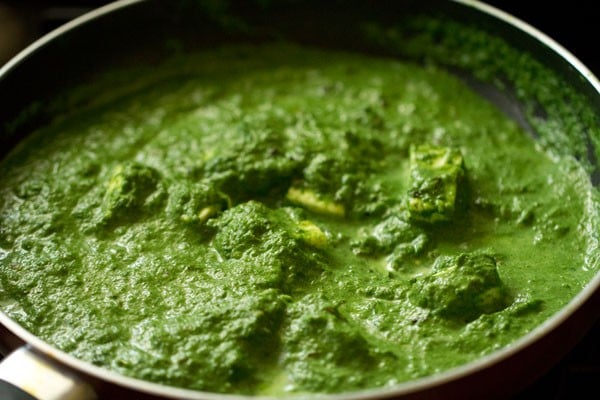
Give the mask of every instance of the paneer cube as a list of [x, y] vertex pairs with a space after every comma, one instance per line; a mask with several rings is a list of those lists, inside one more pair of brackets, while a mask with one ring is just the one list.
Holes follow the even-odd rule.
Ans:
[[411, 181], [409, 190], [408, 205], [411, 219], [428, 223], [451, 220], [454, 215], [461, 183], [464, 176], [463, 157], [458, 150], [446, 147], [437, 147], [424, 145], [410, 147], [410, 177]]

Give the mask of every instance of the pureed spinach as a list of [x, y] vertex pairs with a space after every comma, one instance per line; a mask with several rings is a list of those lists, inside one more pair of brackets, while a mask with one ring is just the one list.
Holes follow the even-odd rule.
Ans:
[[159, 67], [117, 71], [71, 95], [92, 97], [88, 104], [32, 134], [2, 161], [0, 173], [0, 297], [3, 311], [39, 337], [81, 359], [133, 377], [174, 386], [225, 393], [270, 394], [347, 391], [386, 386], [446, 370], [502, 348], [528, 332], [562, 308], [595, 275], [598, 200], [585, 171], [571, 158], [548, 153], [507, 117], [443, 69], [360, 55], [273, 44], [231, 46], [199, 54], [178, 56]]

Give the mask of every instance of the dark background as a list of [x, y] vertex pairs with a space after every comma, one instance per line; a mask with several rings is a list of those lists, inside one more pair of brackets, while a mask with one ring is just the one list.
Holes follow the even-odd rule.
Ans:
[[[600, 10], [598, 11], [598, 2], [591, 0], [547, 1], [515, 0], [488, 0], [487, 3], [503, 10], [532, 25], [548, 35], [569, 50], [587, 66], [596, 76], [600, 76], [600, 62], [597, 54], [600, 50], [599, 39]], [[28, 0], [0, 0], [0, 64], [7, 60], [7, 53], [11, 54], [40, 35], [89, 9], [108, 3], [110, 1], [92, 0], [60, 0], [56, 1]], [[21, 22], [18, 34], [13, 31], [6, 32], [8, 25], [16, 20]], [[16, 42], [8, 51], [3, 51], [3, 42]]]
[[[530, 24], [545, 33], [571, 52], [598, 77], [600, 77], [600, 64], [598, 59], [600, 12], [596, 10], [597, 2], [577, 0], [549, 2], [520, 0], [489, 0], [487, 3], [499, 8]], [[8, 1], [0, 0], [0, 66], [19, 50], [40, 36], [65, 22], [90, 9], [108, 3], [108, 1], [88, 0], [42, 1]], [[517, 400], [534, 399], [593, 399], [600, 398], [600, 323], [597, 323], [580, 344], [573, 349], [564, 359], [541, 378], [516, 396]]]
[[505, 11], [528, 23], [549, 36], [572, 53], [581, 61], [598, 77], [600, 76], [599, 46], [600, 32], [600, 13], [597, 1], [590, 0], [552, 1], [504, 0], [488, 0], [487, 3]]

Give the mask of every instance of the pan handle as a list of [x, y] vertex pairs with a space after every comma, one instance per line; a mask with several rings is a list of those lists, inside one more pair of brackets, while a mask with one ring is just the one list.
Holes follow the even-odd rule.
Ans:
[[63, 369], [50, 359], [33, 351], [28, 345], [16, 349], [0, 362], [0, 399], [5, 400], [92, 400], [98, 398], [90, 385]]

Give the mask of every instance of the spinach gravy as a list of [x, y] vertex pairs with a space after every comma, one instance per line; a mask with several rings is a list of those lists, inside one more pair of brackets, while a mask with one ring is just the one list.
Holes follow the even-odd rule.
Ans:
[[6, 314], [40, 338], [82, 360], [125, 375], [167, 385], [214, 392], [260, 395], [350, 391], [391, 385], [451, 369], [511, 344], [563, 308], [597, 272], [590, 260], [598, 255], [592, 223], [599, 208], [587, 175], [572, 158], [552, 156], [512, 120], [445, 70], [391, 59], [282, 44], [228, 46], [196, 54], [178, 55], [158, 66], [117, 70], [64, 96], [88, 100], [22, 141], [0, 164], [0, 307]]

